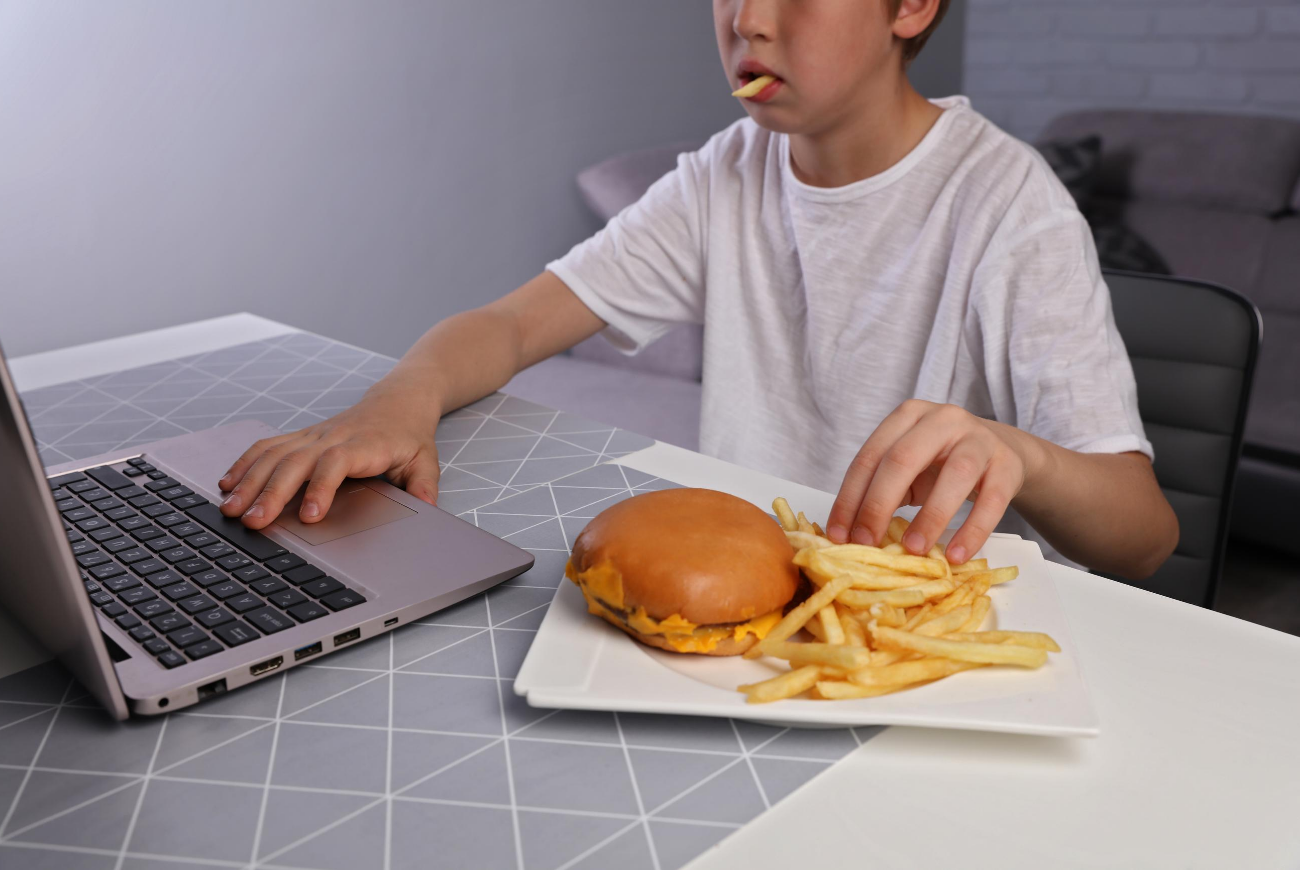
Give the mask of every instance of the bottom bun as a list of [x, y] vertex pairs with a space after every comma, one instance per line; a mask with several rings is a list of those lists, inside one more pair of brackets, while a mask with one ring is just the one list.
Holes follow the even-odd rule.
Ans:
[[[603, 619], [626, 633], [643, 644], [673, 653], [684, 654], [681, 650], [675, 649], [663, 635], [648, 635], [637, 631], [602, 609], [599, 614]], [[710, 651], [695, 651], [689, 654], [715, 656], [735, 656], [740, 655], [759, 643], [761, 639], [749, 633], [742, 639], [727, 638], [720, 641]]]

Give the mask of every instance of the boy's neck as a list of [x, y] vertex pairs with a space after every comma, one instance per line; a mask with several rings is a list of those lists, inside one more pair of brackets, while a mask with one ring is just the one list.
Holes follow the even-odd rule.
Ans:
[[815, 134], [789, 134], [791, 169], [800, 181], [818, 187], [839, 187], [877, 175], [899, 162], [921, 142], [943, 111], [925, 98], [903, 77], [898, 84], [878, 94], [868, 95], [855, 110], [836, 123]]

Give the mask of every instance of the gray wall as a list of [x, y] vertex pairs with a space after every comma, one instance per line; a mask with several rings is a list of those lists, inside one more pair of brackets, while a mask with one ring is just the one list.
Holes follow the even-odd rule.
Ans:
[[1010, 132], [1031, 139], [1056, 115], [1073, 109], [1095, 106], [1264, 113], [1300, 118], [1300, 4], [1295, 0], [1135, 0], [1103, 3], [1091, 0], [970, 0], [965, 80], [974, 105]]
[[[229, 0], [225, 2], [0, 0], [0, 339], [12, 356], [243, 309], [397, 355], [433, 321], [506, 293], [596, 227], [573, 188], [578, 169], [622, 149], [708, 135], [741, 113], [725, 89], [705, 0], [492, 2], [481, 0]], [[945, 25], [914, 71], [927, 94], [959, 90], [961, 16]]]

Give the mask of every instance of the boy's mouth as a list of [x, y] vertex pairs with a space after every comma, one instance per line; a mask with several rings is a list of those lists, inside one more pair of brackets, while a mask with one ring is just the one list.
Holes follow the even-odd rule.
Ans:
[[740, 87], [731, 95], [755, 102], [765, 102], [773, 98], [783, 85], [783, 80], [768, 68], [754, 60], [746, 59], [740, 64], [737, 74]]

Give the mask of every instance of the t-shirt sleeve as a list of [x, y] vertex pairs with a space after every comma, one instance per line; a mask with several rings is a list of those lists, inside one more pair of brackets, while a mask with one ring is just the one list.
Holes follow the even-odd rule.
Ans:
[[609, 326], [603, 334], [615, 347], [629, 354], [638, 352], [680, 322], [703, 322], [704, 266], [704, 220], [707, 186], [707, 154], [703, 151], [679, 155], [677, 167], [655, 182], [639, 200], [612, 218], [602, 230], [574, 247], [568, 254], [546, 266]]
[[998, 419], [1066, 448], [1085, 453], [1141, 452], [1154, 458], [1140, 418], [1132, 366], [1114, 321], [1109, 290], [1102, 277], [1089, 227], [1078, 211], [1062, 210], [1018, 231], [1006, 244], [992, 246], [975, 273], [974, 297], [979, 314], [985, 353], [985, 370]]

